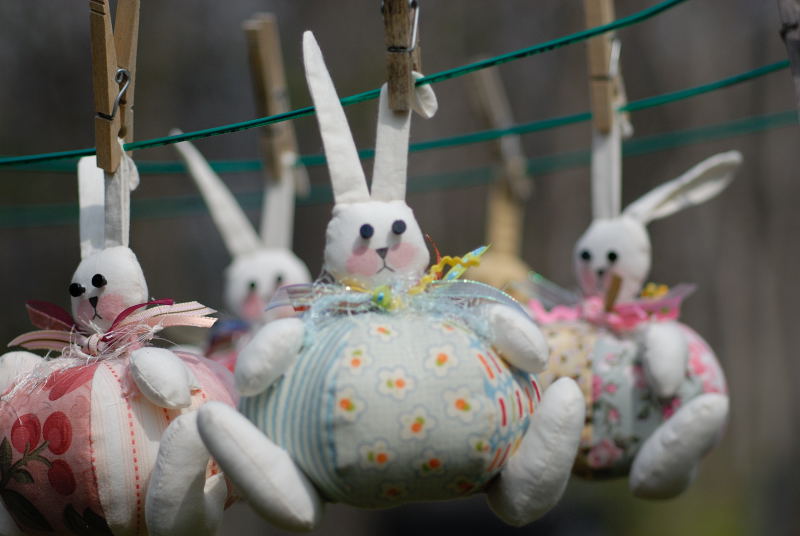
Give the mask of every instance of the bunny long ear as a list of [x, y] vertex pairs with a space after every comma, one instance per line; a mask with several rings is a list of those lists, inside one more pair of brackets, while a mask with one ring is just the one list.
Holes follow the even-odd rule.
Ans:
[[[371, 199], [381, 201], [404, 200], [406, 191], [409, 135], [411, 112], [395, 112], [389, 108], [387, 84], [383, 84], [380, 96], [375, 155], [371, 191]], [[425, 118], [431, 118], [439, 107], [432, 88], [428, 85], [415, 87], [411, 107]], [[414, 72], [414, 78], [421, 78], [421, 74]]]
[[312, 32], [306, 31], [303, 36], [303, 48], [306, 77], [315, 107], [328, 167], [331, 178], [335, 203], [347, 203], [367, 201], [369, 197], [365, 175], [342, 107], [328, 71], [325, 65], [321, 52]]
[[621, 128], [619, 119], [615, 119], [612, 123], [610, 132], [605, 134], [593, 129], [591, 168], [591, 190], [593, 219], [608, 219], [617, 217], [620, 213], [621, 207], [622, 161]]
[[[129, 243], [130, 213], [130, 192], [138, 187], [139, 181], [138, 169], [133, 161], [123, 150], [120, 165], [114, 173], [105, 172], [104, 176], [105, 228], [105, 247], [122, 246], [128, 247]], [[122, 139], [118, 140], [122, 147]]]
[[684, 209], [704, 202], [714, 197], [724, 190], [733, 179], [736, 171], [742, 163], [742, 155], [737, 150], [717, 154], [701, 162], [679, 177], [656, 188], [627, 207], [623, 214], [646, 224], [653, 220], [665, 217]]
[[81, 158], [78, 163], [78, 181], [80, 220], [79, 226], [80, 230], [81, 259], [86, 258], [103, 249], [105, 244], [105, 213], [104, 209], [105, 203], [104, 171], [97, 167], [96, 156]]
[[263, 245], [268, 248], [274, 248], [291, 249], [293, 232], [296, 184], [295, 164], [298, 156], [293, 152], [287, 152], [281, 155], [280, 170], [281, 176], [273, 180], [266, 180], [262, 208], [260, 234]]
[[[232, 194], [220, 178], [212, 169], [199, 151], [189, 142], [180, 142], [174, 145], [179, 154], [184, 161], [204, 200], [231, 256], [243, 255], [261, 248], [259, 237], [254, 228]], [[171, 130], [170, 135], [180, 134], [180, 130]]]

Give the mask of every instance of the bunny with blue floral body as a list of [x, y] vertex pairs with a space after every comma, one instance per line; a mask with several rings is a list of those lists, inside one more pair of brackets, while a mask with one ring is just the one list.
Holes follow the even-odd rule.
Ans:
[[[370, 193], [342, 108], [313, 35], [304, 34], [305, 71], [315, 105], [333, 186], [335, 205], [327, 231], [324, 264], [327, 278], [308, 287], [288, 287], [289, 301], [304, 315], [275, 321], [265, 326], [241, 353], [234, 375], [243, 397], [239, 413], [220, 404], [208, 404], [197, 417], [200, 434], [225, 473], [258, 513], [279, 527], [309, 531], [319, 523], [324, 502], [341, 502], [370, 509], [388, 507], [411, 501], [451, 499], [486, 492], [492, 509], [506, 522], [520, 526], [539, 517], [557, 502], [566, 486], [583, 422], [583, 402], [576, 384], [568, 378], [556, 382], [541, 396], [534, 373], [546, 367], [547, 349], [542, 333], [513, 299], [483, 284], [456, 281], [453, 276], [478, 253], [459, 259], [443, 258], [425, 275], [430, 257], [421, 231], [405, 199], [410, 112], [396, 113], [389, 110], [385, 87], [381, 93], [374, 174]], [[430, 117], [438, 105], [429, 86], [418, 86], [414, 95], [414, 110]]]

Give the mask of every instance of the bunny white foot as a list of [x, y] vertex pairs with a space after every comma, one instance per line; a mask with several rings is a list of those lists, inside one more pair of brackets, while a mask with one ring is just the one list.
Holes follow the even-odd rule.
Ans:
[[303, 343], [304, 333], [304, 323], [298, 318], [287, 318], [273, 321], [262, 328], [240, 353], [238, 357], [235, 372], [236, 385], [243, 396], [253, 396], [260, 393], [282, 376], [291, 365], [299, 353]]
[[160, 407], [176, 409], [188, 407], [191, 403], [192, 375], [183, 362], [172, 352], [163, 348], [145, 347], [133, 351], [131, 355], [130, 364], [132, 375], [137, 386], [148, 400]]
[[210, 457], [202, 442], [197, 429], [197, 414], [193, 412], [179, 416], [171, 423], [162, 437], [155, 466], [148, 486], [145, 507], [146, 521], [149, 533], [155, 536], [164, 535], [214, 535], [222, 517], [228, 487], [222, 474], [218, 474], [206, 480], [206, 471]]
[[323, 502], [313, 485], [291, 459], [287, 452], [273, 443], [247, 419], [233, 408], [217, 402], [209, 402], [198, 411], [198, 428], [204, 443], [226, 475], [240, 491], [257, 513], [270, 522], [282, 528], [298, 531], [306, 531], [314, 529], [322, 518]]
[[42, 362], [42, 358], [39, 356], [30, 352], [22, 351], [13, 351], [0, 356], [0, 394], [4, 393], [20, 375], [31, 371]]
[[644, 329], [642, 335], [642, 340], [644, 347], [643, 358], [644, 367], [649, 383], [661, 399], [674, 396], [684, 379], [689, 352], [687, 339], [681, 327], [675, 322], [660, 322], [648, 324]]
[[546, 368], [549, 355], [549, 348], [545, 338], [534, 322], [528, 317], [508, 306], [502, 305], [492, 305], [487, 311], [490, 326], [493, 345], [502, 355], [504, 359], [519, 369], [531, 373], [540, 372]]
[[697, 463], [704, 454], [714, 446], [725, 423], [728, 412], [728, 397], [720, 394], [704, 394], [692, 400], [684, 406], [672, 417], [658, 428], [645, 442], [634, 460], [631, 470], [629, 484], [634, 495], [645, 498], [664, 499], [673, 497], [681, 493], [692, 481]]
[[12, 517], [7, 511], [0, 500], [0, 536], [22, 536], [23, 534], [19, 529]]
[[569, 478], [577, 450], [585, 414], [584, 401], [580, 390], [572, 379], [562, 378], [557, 381], [545, 392], [542, 402], [533, 417], [519, 449], [510, 459], [501, 473], [487, 490], [489, 505], [502, 520], [512, 525], [519, 526], [532, 522], [544, 514], [556, 504], [563, 493]]

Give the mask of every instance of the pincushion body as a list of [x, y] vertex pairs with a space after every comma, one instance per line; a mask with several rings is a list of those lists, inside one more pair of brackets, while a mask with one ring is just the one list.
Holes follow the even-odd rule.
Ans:
[[280, 381], [261, 395], [242, 399], [239, 409], [273, 441], [285, 448], [328, 500], [364, 507], [385, 508], [409, 501], [442, 500], [467, 495], [482, 488], [498, 472], [518, 446], [539, 401], [539, 389], [535, 377], [510, 368], [485, 341], [463, 325], [448, 318], [403, 311], [342, 314], [327, 320], [309, 334], [295, 364]]
[[632, 332], [619, 333], [582, 321], [549, 323], [541, 327], [551, 347], [550, 367], [538, 376], [545, 387], [560, 377], [572, 377], [578, 382], [586, 401], [586, 421], [573, 473], [586, 478], [613, 478], [627, 475], [640, 446], [658, 426], [670, 418], [683, 404], [704, 393], [727, 393], [725, 378], [714, 353], [703, 339], [689, 327], [679, 324], [688, 341], [689, 355], [684, 379], [675, 397], [659, 399], [648, 384], [642, 362], [641, 349]]
[[[116, 358], [61, 368], [62, 362], [56, 359], [42, 366], [54, 368], [43, 379], [12, 387], [0, 400], [0, 460], [3, 470], [0, 493], [6, 507], [20, 527], [28, 534], [74, 533], [128, 535], [147, 534], [144, 517], [145, 496], [163, 432], [174, 418], [185, 412], [194, 410], [208, 400], [216, 400], [232, 405], [236, 403], [230, 374], [219, 365], [201, 357], [175, 352], [194, 374], [199, 387], [192, 391], [192, 407], [178, 410], [156, 407], [140, 393], [131, 376], [127, 358]], [[208, 475], [218, 470], [209, 466]]]

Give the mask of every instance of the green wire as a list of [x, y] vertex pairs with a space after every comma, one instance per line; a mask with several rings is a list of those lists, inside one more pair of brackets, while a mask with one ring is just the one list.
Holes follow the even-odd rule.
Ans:
[[[717, 140], [770, 129], [798, 125], [797, 110], [791, 110], [691, 129], [629, 140], [623, 144], [623, 155], [628, 156], [641, 155], [704, 141]], [[0, 228], [32, 227], [71, 224], [78, 220], [78, 207], [73, 204], [40, 205], [0, 207]], [[463, 171], [416, 177], [409, 179], [408, 191], [415, 193], [483, 185], [491, 182], [495, 175], [495, 169], [491, 167], [482, 167]], [[132, 201], [132, 216], [137, 219], [158, 218], [174, 218], [182, 215], [206, 212], [206, 205], [199, 195], [182, 196]], [[533, 158], [528, 161], [528, 172], [535, 176], [562, 170], [587, 166], [591, 159], [591, 151], [581, 150]], [[314, 186], [309, 196], [298, 200], [298, 205], [305, 206], [330, 202], [332, 198], [330, 186]], [[249, 192], [236, 195], [237, 200], [245, 210], [261, 208], [262, 192]]]
[[[581, 113], [525, 123], [502, 129], [493, 129], [411, 144], [409, 148], [409, 152], [417, 152], [489, 141], [509, 135], [519, 135], [588, 121], [592, 118], [590, 112]], [[742, 83], [789, 67], [789, 60], [784, 60], [729, 77], [695, 87], [633, 101], [620, 108], [621, 111], [636, 111], [668, 104]], [[137, 168], [141, 174], [153, 174], [186, 173], [186, 166], [180, 162], [167, 162], [137, 161]], [[209, 162], [213, 169], [219, 173], [257, 171], [263, 166], [260, 160], [239, 160]], [[37, 165], [29, 165], [18, 168], [25, 171], [75, 172], [75, 162], [50, 162]], [[300, 156], [298, 163], [308, 167], [324, 165], [327, 159], [321, 154]], [[359, 150], [359, 155], [363, 160], [374, 157], [374, 149]]]
[[[579, 42], [601, 34], [638, 23], [655, 16], [687, 0], [666, 0], [656, 5], [610, 23], [535, 45], [516, 51], [430, 75], [417, 80], [416, 85], [431, 84], [462, 76], [478, 70], [513, 61]], [[125, 150], [130, 151], [225, 134], [268, 125], [313, 114], [315, 107], [305, 107], [293, 111], [218, 127], [125, 144]], [[95, 154], [95, 148], [81, 149], [24, 156], [0, 158], [0, 167], [71, 158], [78, 158]], [[344, 106], [375, 99], [379, 96], [379, 88], [341, 99]]]

